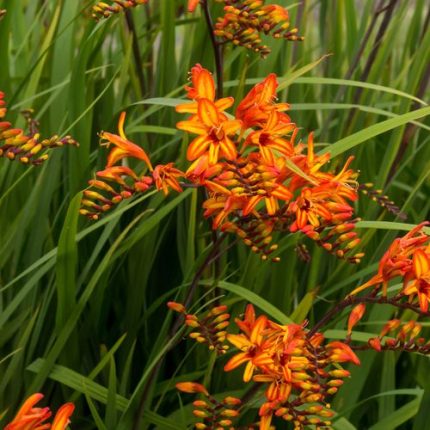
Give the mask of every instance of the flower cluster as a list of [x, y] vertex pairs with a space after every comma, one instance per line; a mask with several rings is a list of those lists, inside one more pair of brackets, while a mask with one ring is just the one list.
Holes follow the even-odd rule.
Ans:
[[[56, 135], [49, 138], [42, 139], [39, 133], [30, 130], [30, 134], [19, 128], [14, 128], [10, 122], [3, 120], [7, 113], [6, 104], [4, 100], [4, 93], [0, 91], [0, 157], [4, 157], [13, 160], [18, 160], [24, 164], [28, 164], [39, 165], [49, 158], [49, 150], [66, 145], [73, 145], [78, 146], [78, 144], [72, 137], [68, 136], [61, 138]], [[28, 121], [35, 122], [28, 119]]]
[[51, 424], [45, 422], [51, 417], [52, 413], [49, 407], [40, 408], [34, 406], [44, 397], [41, 393], [37, 393], [30, 396], [24, 403], [13, 420], [3, 430], [41, 430], [45, 429], [58, 430], [65, 430], [70, 422], [70, 417], [73, 413], [75, 407], [74, 407], [73, 403], [67, 403], [60, 407], [55, 416]]
[[226, 427], [232, 429], [233, 419], [239, 415], [239, 409], [242, 403], [240, 399], [230, 396], [226, 397], [221, 401], [219, 401], [211, 395], [203, 385], [193, 382], [176, 383], [176, 388], [180, 391], [187, 393], [199, 393], [204, 395], [205, 400], [197, 400], [193, 402], [194, 409], [193, 414], [202, 421], [196, 423], [195, 428], [200, 430], [207, 429], [218, 429]]
[[101, 18], [109, 18], [111, 15], [119, 13], [127, 9], [133, 8], [140, 5], [147, 3], [148, 0], [114, 0], [110, 5], [104, 2], [99, 2], [93, 6], [92, 11], [92, 15], [94, 19], [98, 20]]
[[224, 9], [225, 13], [223, 17], [218, 18], [214, 32], [216, 36], [221, 37], [223, 41], [239, 45], [258, 53], [263, 57], [267, 56], [271, 52], [269, 47], [262, 43], [262, 35], [268, 35], [278, 39], [282, 38], [292, 41], [300, 41], [304, 38], [297, 35], [298, 29], [294, 28], [290, 29], [290, 23], [288, 11], [282, 6], [275, 4], [266, 5], [264, 0], [216, 0], [225, 4]]
[[211, 308], [204, 316], [198, 316], [194, 314], [188, 314], [185, 308], [182, 304], [174, 302], [168, 302], [167, 305], [171, 310], [184, 314], [185, 318], [185, 325], [193, 329], [189, 334], [189, 337], [196, 340], [197, 342], [207, 344], [209, 349], [215, 351], [220, 355], [225, 354], [229, 347], [225, 342], [227, 334], [226, 329], [229, 325], [230, 314], [227, 313], [227, 306], [222, 305]]
[[[273, 73], [253, 87], [237, 107], [234, 118], [225, 112], [235, 102], [232, 97], [216, 99], [214, 82], [211, 74], [199, 64], [191, 70], [191, 85], [185, 87], [190, 102], [177, 105], [176, 111], [190, 115], [188, 119], [177, 124], [177, 128], [198, 137], [191, 140], [186, 154], [190, 164], [184, 173], [170, 163], [153, 168], [145, 150], [126, 139], [123, 129], [124, 115], [120, 117], [119, 135], [103, 132], [100, 137], [114, 146], [109, 155], [106, 169], [97, 173], [97, 178], [90, 182], [91, 188], [85, 191], [82, 213], [94, 219], [123, 199], [148, 189], [153, 184], [167, 195], [170, 189], [181, 192], [183, 184], [179, 179], [189, 180], [187, 186], [205, 187], [207, 197], [203, 204], [204, 216], [213, 218], [212, 228], [238, 235], [246, 245], [266, 259], [278, 248], [271, 242], [274, 232], [301, 232], [338, 257], [356, 264], [364, 254], [351, 252], [360, 241], [354, 229], [354, 211], [350, 203], [357, 199], [357, 173], [349, 168], [352, 156], [338, 173], [322, 170], [331, 158], [329, 154], [315, 155], [312, 133], [306, 144], [297, 140], [298, 128], [285, 112], [290, 106], [286, 103], [276, 103], [277, 78]], [[148, 176], [137, 173], [129, 167], [114, 165], [124, 158], [133, 158], [144, 162]]]
[[424, 314], [428, 314], [430, 297], [430, 237], [424, 230], [424, 226], [430, 224], [429, 222], [423, 222], [408, 232], [405, 236], [395, 239], [381, 259], [379, 264], [378, 273], [367, 282], [354, 290], [350, 295], [355, 295], [364, 290], [372, 288], [371, 295], [376, 296], [382, 289], [382, 296], [387, 298], [389, 281], [398, 278], [402, 280], [402, 289], [390, 298], [390, 303], [394, 303], [399, 304], [406, 301], [413, 308]]
[[360, 363], [358, 358], [347, 344], [339, 341], [324, 343], [324, 336], [320, 333], [311, 334], [303, 325], [294, 324], [280, 325], [270, 320], [264, 315], [257, 317], [252, 305], [248, 305], [243, 320], [235, 319], [240, 330], [240, 334], [229, 334], [226, 339], [241, 351], [231, 358], [224, 367], [224, 371], [230, 371], [244, 364], [245, 368], [243, 378], [244, 382], [254, 381], [265, 384], [265, 401], [260, 409], [260, 430], [269, 429], [274, 416], [294, 423], [295, 429], [303, 429], [309, 425], [315, 425], [321, 428], [329, 427], [333, 413], [327, 405], [327, 397], [334, 394], [343, 383], [343, 379], [349, 376], [349, 372], [342, 368], [341, 363], [351, 362], [357, 365]]

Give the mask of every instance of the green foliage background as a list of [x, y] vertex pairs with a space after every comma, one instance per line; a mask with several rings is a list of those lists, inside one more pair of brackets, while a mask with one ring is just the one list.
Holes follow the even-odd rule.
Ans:
[[[98, 147], [98, 130], [115, 131], [119, 112], [128, 110], [127, 135], [148, 150], [155, 162], [177, 161], [184, 166], [186, 142], [174, 126], [179, 117], [170, 106], [182, 95], [189, 68], [197, 62], [213, 70], [213, 55], [204, 22], [198, 15], [183, 14], [184, 0], [152, 0], [150, 18], [144, 5], [130, 14], [135, 33], [123, 14], [98, 23], [90, 18], [90, 3], [73, 0], [17, 1], [0, 0], [0, 6], [9, 12], [0, 22], [0, 88], [7, 96], [9, 115], [18, 126], [25, 126], [19, 110], [34, 107], [44, 135], [71, 133], [80, 143], [80, 147], [54, 151], [50, 160], [40, 168], [29, 168], [0, 159], [0, 415], [6, 423], [26, 395], [39, 390], [54, 407], [69, 399], [77, 403], [72, 427], [76, 429], [186, 429], [190, 424], [190, 407], [175, 393], [174, 382], [186, 380], [204, 380], [213, 393], [243, 393], [239, 370], [227, 376], [221, 371], [225, 358], [215, 361], [205, 349], [186, 341], [169, 353], [160, 366], [158, 361], [174, 340], [169, 337], [172, 315], [166, 310], [165, 301], [180, 298], [207, 254], [211, 243], [210, 224], [204, 219], [196, 190], [166, 197], [152, 192], [123, 204], [100, 221], [92, 223], [78, 215], [80, 192], [106, 159], [106, 149]], [[278, 97], [291, 103], [291, 118], [303, 128], [302, 137], [314, 129], [319, 151], [331, 146], [334, 167], [350, 154], [356, 155], [353, 167], [361, 171], [360, 182], [375, 182], [409, 215], [406, 224], [362, 196], [357, 208], [366, 256], [360, 266], [349, 266], [307, 242], [313, 260], [308, 264], [301, 261], [293, 248], [304, 240], [296, 235], [279, 238], [281, 263], [264, 263], [241, 244], [230, 248], [221, 258], [218, 288], [235, 314], [242, 312], [248, 300], [276, 320], [317, 320], [328, 307], [373, 273], [386, 246], [400, 232], [429, 217], [430, 139], [428, 113], [430, 65], [430, 8], [427, 1], [320, 0], [299, 2], [277, 0], [290, 9], [291, 17], [307, 40], [300, 44], [269, 40], [273, 53], [265, 60], [242, 49], [226, 48], [225, 67], [226, 93], [240, 99], [252, 82], [276, 71], [283, 87]], [[418, 355], [362, 353], [362, 364], [335, 398], [335, 428], [385, 430], [397, 428], [423, 430], [430, 401], [429, 359]], [[370, 311], [366, 321], [357, 329], [356, 340], [363, 341], [378, 331], [382, 322], [392, 316], [391, 309], [380, 308]], [[198, 292], [197, 308], [214, 299], [214, 268], [206, 271]], [[327, 334], [330, 338], [343, 338], [346, 319], [338, 317]], [[257, 403], [246, 414], [255, 416]], [[137, 426], [137, 410], [144, 415]]]

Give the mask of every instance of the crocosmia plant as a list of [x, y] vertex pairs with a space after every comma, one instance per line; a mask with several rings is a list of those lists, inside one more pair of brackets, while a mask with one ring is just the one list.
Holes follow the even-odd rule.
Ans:
[[0, 426], [5, 430], [223, 430], [356, 430], [427, 429], [430, 361], [430, 265], [429, 144], [430, 6], [425, 2], [350, 0], [346, 2], [270, 0], [141, 0], [0, 2], [0, 213], [1, 231], [0, 296]]

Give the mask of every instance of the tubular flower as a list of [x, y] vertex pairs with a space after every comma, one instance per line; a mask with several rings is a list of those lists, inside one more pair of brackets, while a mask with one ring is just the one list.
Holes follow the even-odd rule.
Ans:
[[257, 317], [252, 305], [248, 305], [243, 320], [235, 319], [241, 333], [235, 335], [229, 334], [226, 339], [240, 351], [226, 363], [224, 370], [230, 371], [245, 364], [244, 382], [252, 380], [265, 385], [265, 401], [260, 409], [260, 429], [269, 429], [274, 419], [280, 418], [293, 422], [296, 429], [303, 429], [310, 425], [330, 426], [329, 418], [334, 415], [327, 405], [327, 397], [335, 393], [349, 372], [341, 368], [341, 363], [350, 362], [357, 365], [359, 360], [348, 345], [342, 342], [331, 342], [325, 345], [323, 335], [319, 333], [311, 334], [305, 329], [305, 325], [293, 324], [281, 325], [269, 320], [265, 315]]
[[40, 408], [34, 406], [44, 397], [41, 393], [37, 393], [30, 396], [21, 407], [12, 422], [7, 425], [4, 430], [42, 430], [46, 429], [59, 430], [65, 430], [70, 421], [70, 417], [74, 410], [74, 405], [71, 403], [64, 404], [58, 411], [53, 421], [52, 425], [46, 422], [50, 418], [52, 414], [49, 407]]
[[110, 5], [104, 2], [99, 2], [93, 6], [92, 11], [92, 17], [97, 20], [101, 18], [109, 18], [111, 15], [116, 14], [128, 9], [136, 7], [143, 4], [147, 3], [148, 0], [114, 0]]
[[108, 146], [113, 143], [114, 147], [109, 154], [106, 167], [110, 167], [117, 163], [121, 159], [130, 157], [139, 159], [145, 162], [151, 172], [153, 169], [149, 158], [143, 149], [137, 145], [129, 141], [126, 136], [124, 130], [124, 125], [126, 113], [122, 112], [120, 116], [118, 126], [119, 136], [108, 132], [101, 132], [99, 136], [107, 142], [102, 144]]
[[292, 41], [299, 41], [304, 39], [296, 35], [298, 31], [296, 28], [290, 29], [289, 16], [287, 10], [279, 5], [265, 5], [265, 0], [216, 0], [225, 4], [224, 10], [225, 12], [224, 16], [219, 18], [215, 26], [215, 35], [221, 38], [226, 42], [231, 42], [235, 45], [239, 45], [258, 53], [263, 57], [267, 56], [271, 52], [269, 48], [263, 44], [261, 39], [262, 35], [269, 35], [277, 39], [281, 38]]
[[[56, 135], [49, 138], [42, 139], [39, 133], [30, 131], [30, 135], [20, 128], [14, 128], [10, 122], [6, 121], [0, 121], [0, 153], [0, 157], [4, 157], [10, 160], [18, 160], [24, 164], [40, 165], [49, 158], [49, 153], [52, 149], [68, 145], [78, 146], [78, 144], [72, 137], [68, 136], [61, 138]], [[6, 116], [7, 112], [6, 104], [4, 100], [4, 93], [0, 91], [0, 120]]]

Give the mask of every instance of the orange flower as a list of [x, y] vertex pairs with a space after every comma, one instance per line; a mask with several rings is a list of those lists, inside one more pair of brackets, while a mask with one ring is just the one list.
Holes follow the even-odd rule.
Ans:
[[198, 99], [198, 112], [196, 120], [184, 121], [178, 123], [176, 128], [200, 135], [190, 143], [187, 152], [187, 158], [191, 161], [197, 159], [208, 152], [210, 164], [216, 164], [219, 157], [224, 157], [229, 160], [235, 159], [237, 152], [236, 146], [229, 136], [234, 135], [241, 125], [240, 121], [236, 120], [228, 120], [225, 115], [220, 112], [215, 104], [207, 99]]
[[158, 190], [163, 190], [164, 194], [168, 196], [169, 190], [169, 186], [173, 189], [178, 192], [182, 192], [183, 191], [177, 179], [177, 178], [184, 177], [184, 173], [177, 169], [173, 167], [173, 163], [169, 163], [165, 165], [157, 165], [152, 173], [154, 178], [155, 184]]
[[99, 136], [107, 141], [107, 146], [111, 143], [115, 145], [109, 154], [106, 167], [110, 167], [117, 163], [120, 160], [127, 157], [131, 157], [139, 159], [145, 162], [151, 172], [153, 169], [150, 160], [146, 153], [142, 148], [128, 140], [124, 132], [124, 125], [126, 114], [126, 112], [121, 112], [118, 125], [119, 136], [108, 132], [101, 132]]
[[4, 430], [43, 430], [47, 429], [56, 430], [65, 430], [70, 421], [69, 419], [74, 410], [74, 405], [71, 403], [64, 404], [58, 411], [52, 424], [46, 423], [52, 414], [49, 407], [42, 408], [34, 407], [44, 396], [39, 393], [37, 393], [30, 396], [21, 407], [12, 422], [7, 425]]
[[353, 309], [350, 314], [348, 321], [348, 335], [350, 335], [354, 326], [361, 320], [365, 312], [366, 307], [364, 303], [362, 303], [353, 308]]

